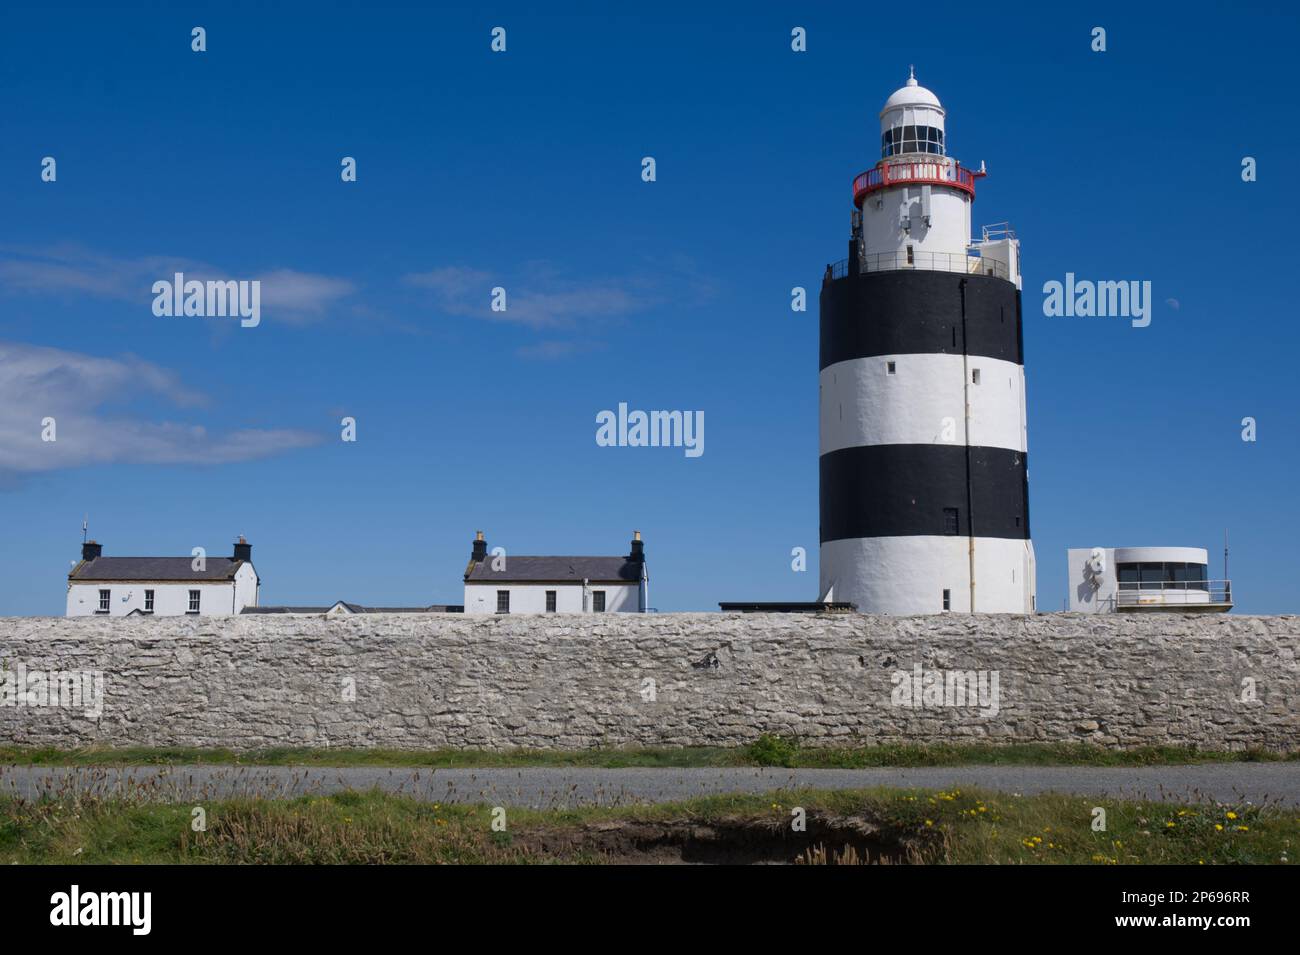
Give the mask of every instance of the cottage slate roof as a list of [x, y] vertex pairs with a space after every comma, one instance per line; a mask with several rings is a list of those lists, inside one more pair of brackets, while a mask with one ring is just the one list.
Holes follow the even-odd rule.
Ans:
[[621, 556], [536, 556], [506, 555], [504, 569], [498, 572], [492, 569], [493, 558], [473, 563], [467, 570], [464, 581], [479, 583], [531, 582], [581, 582], [586, 579], [593, 583], [635, 583], [640, 580], [642, 564]]
[[227, 557], [207, 557], [203, 571], [193, 571], [193, 557], [99, 557], [83, 560], [69, 573], [69, 581], [223, 581], [232, 579], [244, 563], [252, 563]]

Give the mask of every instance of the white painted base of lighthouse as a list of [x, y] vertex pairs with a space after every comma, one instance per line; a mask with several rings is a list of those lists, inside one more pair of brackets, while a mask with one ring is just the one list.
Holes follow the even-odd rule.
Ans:
[[[820, 549], [820, 593], [837, 602], [853, 602], [862, 613], [913, 614], [971, 611], [971, 543], [974, 549], [975, 611], [983, 613], [1030, 613], [1035, 606], [1036, 566], [1032, 542], [1027, 539], [913, 535], [847, 539], [824, 542]], [[948, 592], [948, 607], [944, 606], [944, 591]]]

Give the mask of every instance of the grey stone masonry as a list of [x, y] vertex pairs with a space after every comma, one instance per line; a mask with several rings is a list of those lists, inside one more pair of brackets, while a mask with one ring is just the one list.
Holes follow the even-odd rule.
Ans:
[[[941, 615], [892, 618], [861, 615], [670, 614], [548, 615], [369, 615], [353, 617], [0, 618], [0, 744], [140, 746], [467, 748], [746, 745], [765, 732], [798, 737], [806, 746], [895, 743], [1083, 741], [1122, 747], [1175, 744], [1221, 749], [1300, 746], [1300, 616], [1174, 615]], [[98, 706], [93, 692], [93, 673], [103, 674]]]

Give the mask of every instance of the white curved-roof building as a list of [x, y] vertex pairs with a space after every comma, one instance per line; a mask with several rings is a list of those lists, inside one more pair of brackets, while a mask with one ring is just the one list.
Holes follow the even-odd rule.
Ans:
[[1068, 610], [1083, 612], [1134, 612], [1157, 611], [1195, 612], [1224, 612], [1232, 607], [1232, 583], [1225, 579], [1210, 579], [1207, 552], [1204, 548], [1178, 547], [1131, 547], [1109, 548], [1072, 548], [1068, 552], [1069, 586]]

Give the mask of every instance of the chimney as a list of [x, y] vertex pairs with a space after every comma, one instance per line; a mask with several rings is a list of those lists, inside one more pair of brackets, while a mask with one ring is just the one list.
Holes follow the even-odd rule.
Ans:
[[476, 537], [473, 543], [471, 559], [472, 562], [480, 562], [485, 560], [487, 555], [487, 548], [485, 538], [481, 530], [476, 532]]
[[92, 540], [83, 542], [82, 551], [82, 560], [86, 561], [93, 560], [101, 556], [102, 552], [102, 545]]
[[630, 561], [638, 563], [644, 563], [645, 558], [644, 553], [644, 544], [639, 531], [635, 531], [631, 545], [631, 552], [629, 556]]
[[232, 559], [251, 562], [251, 544], [248, 543], [242, 534], [234, 546]]

